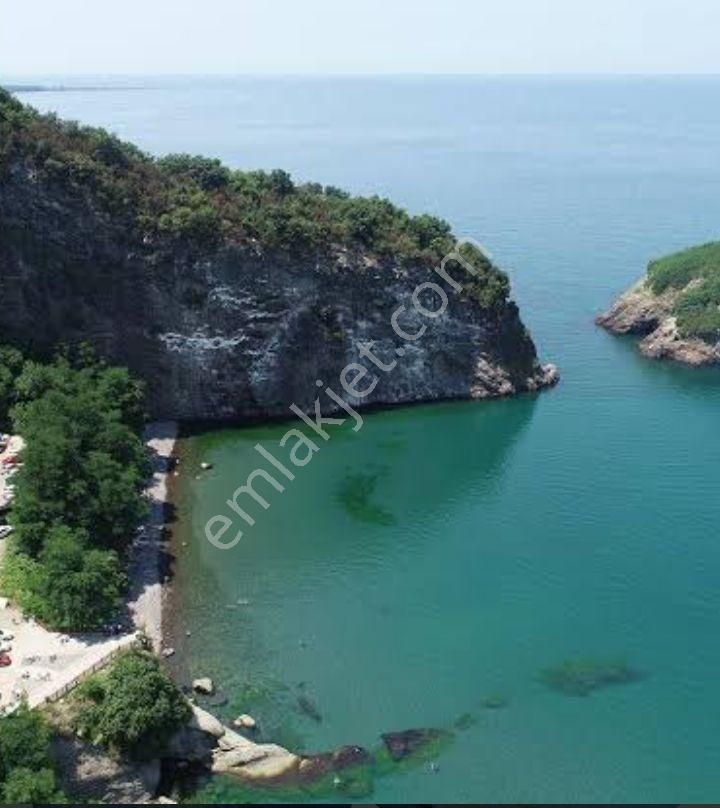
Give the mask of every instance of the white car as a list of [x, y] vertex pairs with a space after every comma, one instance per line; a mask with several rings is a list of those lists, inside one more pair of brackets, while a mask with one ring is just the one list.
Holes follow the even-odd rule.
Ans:
[[5, 538], [12, 533], [13, 529], [11, 525], [2, 525], [0, 528], [0, 540]]

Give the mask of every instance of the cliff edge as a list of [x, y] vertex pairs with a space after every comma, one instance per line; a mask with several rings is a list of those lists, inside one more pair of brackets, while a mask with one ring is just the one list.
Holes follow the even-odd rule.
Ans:
[[[509, 395], [554, 384], [558, 371], [538, 362], [535, 347], [509, 297], [508, 279], [474, 247], [460, 250], [472, 274], [458, 262], [448, 264], [445, 280], [432, 270], [458, 245], [447, 223], [430, 216], [411, 216], [382, 198], [354, 198], [336, 188], [295, 184], [285, 172], [234, 172], [213, 159], [176, 155], [156, 160], [106, 132], [39, 114], [0, 89], [0, 298], [2, 302], [2, 340], [43, 355], [60, 343], [90, 342], [104, 359], [127, 366], [147, 383], [148, 405], [153, 419], [228, 420], [285, 416], [291, 404], [312, 412], [320, 379], [356, 406]], [[363, 383], [363, 396], [344, 395], [341, 374], [351, 362], [364, 365], [376, 381]], [[444, 310], [442, 295], [429, 283], [436, 283], [448, 297]]]

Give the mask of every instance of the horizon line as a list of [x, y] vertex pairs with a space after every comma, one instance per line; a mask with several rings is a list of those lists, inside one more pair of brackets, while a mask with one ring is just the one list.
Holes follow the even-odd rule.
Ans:
[[628, 71], [624, 72], [580, 71], [575, 72], [563, 71], [538, 71], [534, 72], [516, 71], [493, 72], [489, 71], [437, 71], [433, 72], [399, 71], [378, 72], [350, 71], [332, 71], [328, 72], [310, 71], [283, 72], [277, 71], [205, 71], [183, 72], [91, 72], [87, 71], [77, 72], [11, 72], [0, 69], [0, 79], [103, 78], [107, 79], [120, 78], [234, 78], [238, 77], [259, 78], [387, 78], [397, 77], [418, 78], [473, 77], [484, 78], [605, 78], [720, 77], [720, 70], [712, 72], [684, 71]]

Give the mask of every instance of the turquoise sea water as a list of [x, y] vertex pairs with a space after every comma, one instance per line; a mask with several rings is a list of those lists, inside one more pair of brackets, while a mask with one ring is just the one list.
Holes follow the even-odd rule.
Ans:
[[[376, 780], [373, 800], [380, 802], [711, 802], [720, 788], [720, 641], [719, 374], [644, 361], [631, 343], [594, 328], [591, 318], [642, 273], [648, 258], [718, 236], [720, 215], [720, 79], [288, 79], [114, 80], [114, 88], [21, 95], [42, 109], [109, 127], [154, 152], [191, 151], [217, 155], [236, 167], [286, 167], [299, 177], [387, 195], [415, 211], [431, 210], [486, 244], [512, 277], [514, 293], [543, 358], [558, 363], [564, 380], [554, 391], [509, 401], [417, 407], [368, 415], [359, 434], [340, 429], [231, 552], [218, 552], [203, 539], [202, 526], [258, 463], [252, 447], [259, 440], [274, 450], [286, 425], [220, 431], [192, 439], [186, 447], [186, 481], [179, 504], [184, 540], [175, 581], [180, 592], [178, 649], [189, 674], [214, 676], [229, 696], [226, 715], [250, 707], [271, 737], [313, 751], [351, 742], [373, 746], [381, 732], [417, 726], [449, 727], [464, 712], [477, 719], [438, 758], [439, 772], [422, 767]], [[537, 680], [541, 670], [569, 658], [622, 658], [646, 675], [640, 681], [580, 698], [553, 692]], [[219, 779], [204, 792], [205, 799], [234, 801], [245, 796], [235, 785]], [[320, 724], [296, 708], [302, 694], [317, 704]], [[497, 694], [508, 699], [505, 709], [483, 710], [482, 699]], [[202, 459], [215, 467], [196, 481], [189, 470]], [[76, 86], [105, 87], [107, 79], [75, 81]]]

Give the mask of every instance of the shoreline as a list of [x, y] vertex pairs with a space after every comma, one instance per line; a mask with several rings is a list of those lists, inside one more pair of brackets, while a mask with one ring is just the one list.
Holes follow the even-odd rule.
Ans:
[[163, 606], [165, 585], [167, 577], [164, 560], [167, 553], [166, 525], [171, 504], [169, 480], [172, 470], [179, 430], [178, 423], [174, 421], [156, 421], [147, 425], [145, 431], [145, 443], [151, 449], [152, 474], [146, 490], [149, 501], [149, 515], [134, 540], [128, 568], [129, 588], [128, 610], [135, 628], [146, 635], [156, 653], [161, 653], [163, 646]]

